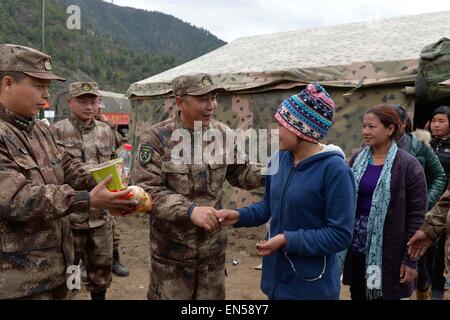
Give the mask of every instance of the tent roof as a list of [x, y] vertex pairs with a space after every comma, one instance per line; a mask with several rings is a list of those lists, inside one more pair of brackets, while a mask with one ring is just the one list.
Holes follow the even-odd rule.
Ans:
[[118, 93], [114, 92], [104, 91], [99, 90], [99, 91], [102, 96], [102, 98], [106, 107], [106, 108], [103, 112], [123, 113], [127, 113], [130, 111], [131, 107], [131, 103], [129, 99], [123, 94]]
[[125, 95], [125, 94], [118, 93], [114, 92], [99, 90], [99, 92], [102, 96], [103, 97], [109, 97], [117, 99], [127, 99]]
[[[175, 77], [187, 73], [202, 72], [209, 73], [229, 91], [252, 89], [284, 81], [299, 82], [320, 81], [330, 85], [354, 86], [363, 78], [370, 82], [395, 82], [410, 81], [414, 75], [421, 49], [425, 46], [449, 35], [450, 29], [450, 11], [434, 13], [335, 26], [241, 38], [205, 55], [169, 70], [131, 85], [127, 94], [139, 96], [153, 96], [171, 93], [170, 82]], [[354, 70], [363, 68], [369, 61], [374, 70], [363, 73]], [[381, 68], [385, 71], [382, 76], [370, 76], [371, 71]], [[403, 62], [407, 67], [395, 67], [392, 63], [387, 66], [382, 62], [394, 62]]]

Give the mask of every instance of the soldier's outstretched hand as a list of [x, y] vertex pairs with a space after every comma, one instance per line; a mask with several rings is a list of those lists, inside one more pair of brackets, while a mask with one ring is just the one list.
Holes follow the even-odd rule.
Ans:
[[216, 214], [217, 210], [215, 208], [211, 207], [195, 207], [192, 212], [191, 217], [191, 221], [196, 225], [199, 227], [203, 228], [207, 231], [209, 232], [213, 232], [221, 227], [220, 226], [220, 225], [217, 218], [216, 219]]
[[107, 189], [107, 185], [112, 181], [112, 176], [110, 176], [100, 183], [94, 188], [90, 191], [90, 206], [95, 208], [114, 209], [126, 209], [137, 205], [136, 200], [126, 200], [127, 195], [131, 192], [127, 189], [117, 192], [112, 192]]
[[409, 255], [411, 259], [417, 260], [422, 256], [424, 255], [427, 249], [431, 246], [432, 242], [426, 235], [423, 231], [419, 229], [416, 232], [410, 239], [408, 243], [408, 255]]
[[223, 209], [218, 211], [217, 212], [216, 217], [218, 218], [219, 222], [222, 226], [231, 226], [237, 223], [239, 220], [240, 215], [238, 211], [234, 210], [231, 210]]

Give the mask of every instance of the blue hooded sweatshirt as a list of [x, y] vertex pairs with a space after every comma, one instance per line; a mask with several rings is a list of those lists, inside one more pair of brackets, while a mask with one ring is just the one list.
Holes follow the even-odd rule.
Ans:
[[261, 284], [261, 290], [271, 299], [312, 299], [316, 300], [329, 299], [339, 299], [340, 287], [340, 276], [337, 264], [336, 254], [350, 246], [352, 239], [356, 200], [354, 178], [344, 159], [344, 154], [339, 147], [331, 145], [324, 147], [323, 151], [304, 160], [294, 166], [291, 152], [283, 151], [279, 152], [279, 170], [275, 175], [267, 175], [264, 200], [239, 210], [240, 218], [235, 227], [252, 227], [261, 225], [270, 221], [267, 239], [284, 232], [287, 244], [270, 256], [263, 257], [263, 266]]

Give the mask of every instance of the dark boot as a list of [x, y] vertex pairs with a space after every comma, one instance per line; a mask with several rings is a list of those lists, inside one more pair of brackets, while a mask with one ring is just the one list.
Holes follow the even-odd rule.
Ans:
[[129, 269], [122, 264], [121, 265], [119, 251], [116, 247], [114, 250], [113, 248], [113, 257], [112, 272], [118, 276], [122, 277], [126, 277], [129, 276]]
[[91, 300], [106, 300], [106, 289], [103, 289], [103, 290], [96, 292], [91, 292]]

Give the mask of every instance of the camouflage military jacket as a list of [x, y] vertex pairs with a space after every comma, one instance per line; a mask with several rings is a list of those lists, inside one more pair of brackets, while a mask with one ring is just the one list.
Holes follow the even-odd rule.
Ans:
[[109, 121], [105, 120], [100, 117], [95, 117], [96, 120], [107, 124], [113, 131], [115, 139], [115, 148], [118, 149], [126, 142], [126, 140], [117, 129], [117, 125], [115, 125]]
[[[173, 159], [171, 153], [178, 141], [170, 141], [173, 131], [184, 127], [178, 115], [177, 116], [157, 124], [145, 132], [140, 142], [139, 150], [136, 154], [134, 177], [136, 184], [141, 186], [152, 196], [154, 204], [151, 216], [150, 238], [151, 252], [152, 256], [173, 260], [186, 264], [208, 263], [224, 255], [227, 242], [226, 230], [220, 230], [213, 233], [209, 233], [193, 224], [188, 215], [188, 211], [194, 206], [210, 206], [218, 209], [222, 209], [222, 201], [223, 185], [226, 179], [231, 185], [241, 188], [251, 189], [260, 187], [264, 185], [264, 177], [260, 174], [261, 166], [245, 164], [177, 164]], [[216, 121], [211, 121], [210, 127], [224, 132], [228, 126]]]
[[36, 123], [32, 120], [28, 121], [13, 114], [0, 105], [0, 299], [18, 298], [35, 294], [49, 290], [63, 284], [65, 280], [65, 267], [73, 263], [73, 247], [69, 221], [66, 215], [77, 210], [86, 210], [89, 206], [89, 192], [76, 190], [90, 190], [95, 184], [89, 173], [84, 170], [80, 162], [74, 160], [57, 145], [47, 126], [42, 123]]
[[[78, 159], [87, 166], [94, 165], [116, 158], [115, 138], [113, 130], [104, 122], [93, 120], [91, 126], [87, 128], [82, 126], [77, 120], [71, 118], [57, 122], [52, 126], [52, 130], [56, 136], [62, 143], [67, 151], [73, 158]], [[107, 210], [92, 208], [83, 212], [75, 212], [70, 215], [70, 220], [72, 228], [77, 229], [87, 229], [99, 227], [111, 220], [111, 217]]]
[[444, 276], [450, 281], [450, 216], [448, 213], [450, 209], [450, 190], [448, 189], [441, 197], [437, 204], [427, 213], [425, 217], [425, 221], [421, 228], [425, 233], [429, 239], [434, 240], [438, 239], [440, 237], [446, 237], [445, 252], [445, 263], [446, 267]]

